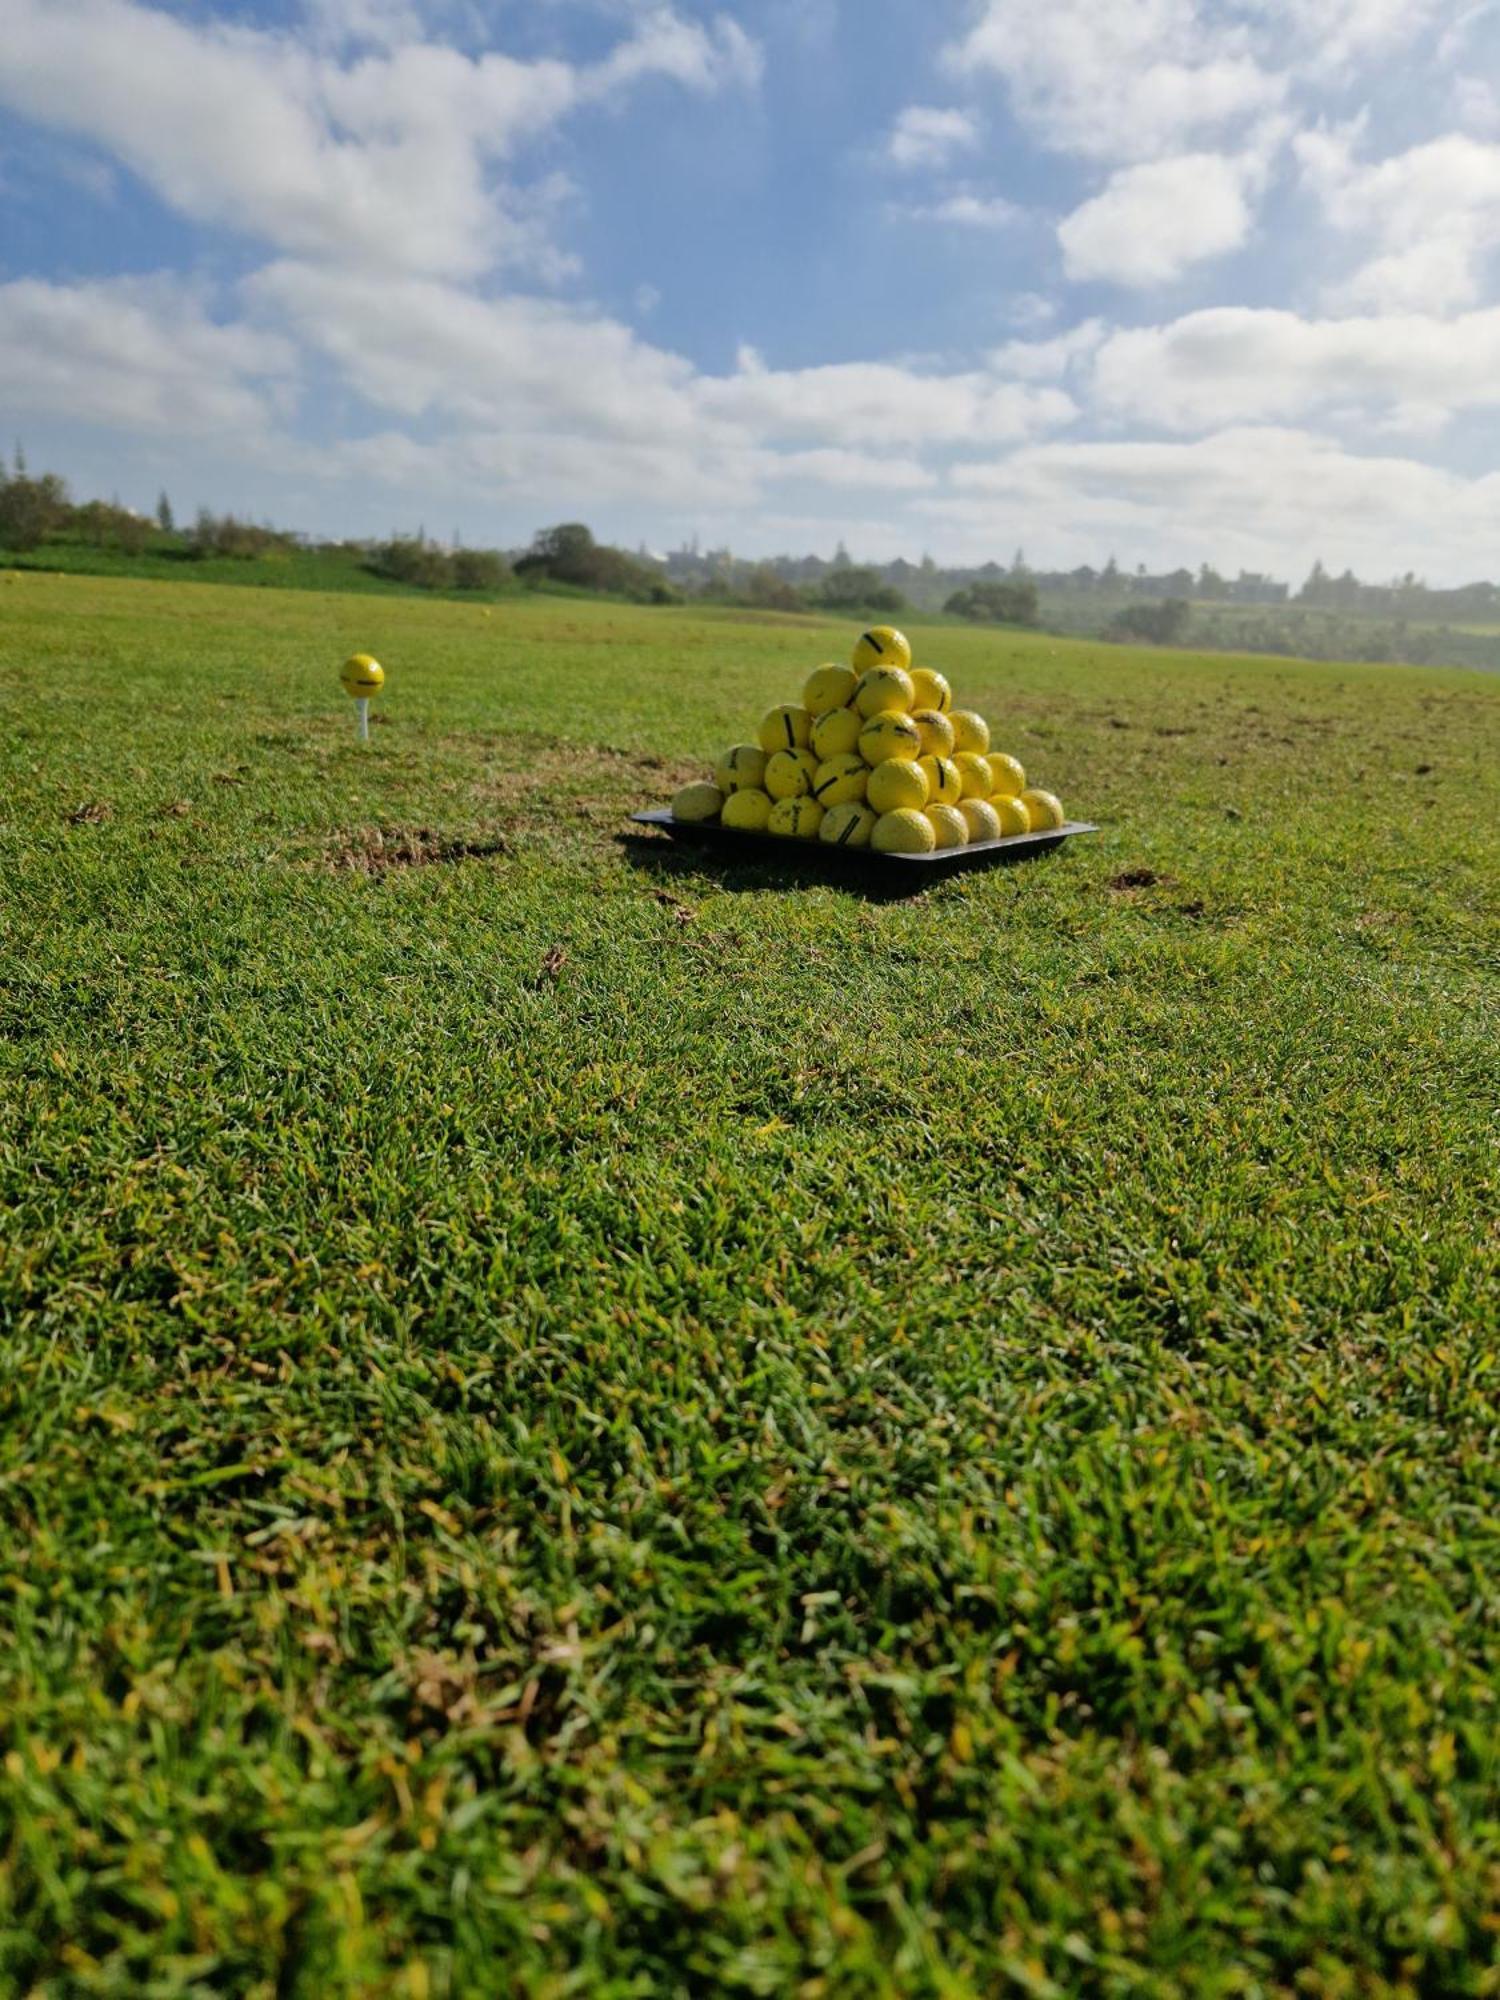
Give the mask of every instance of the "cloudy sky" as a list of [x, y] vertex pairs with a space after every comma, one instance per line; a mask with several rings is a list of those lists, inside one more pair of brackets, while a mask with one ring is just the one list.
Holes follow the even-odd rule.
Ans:
[[1019, 543], [1036, 564], [1217, 562], [1301, 577], [1314, 556], [1379, 578], [1412, 566], [1437, 583], [1500, 572], [1500, 0], [212, 0], [0, 0], [0, 423], [82, 491], [242, 509], [309, 529], [363, 534], [410, 527], [513, 545], [559, 517], [661, 548], [694, 533], [752, 554], [786, 549], [1006, 559]]

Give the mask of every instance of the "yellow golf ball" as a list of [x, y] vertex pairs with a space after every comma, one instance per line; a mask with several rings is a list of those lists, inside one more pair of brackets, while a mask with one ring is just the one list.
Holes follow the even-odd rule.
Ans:
[[946, 713], [952, 706], [952, 692], [949, 683], [941, 673], [923, 668], [912, 668], [911, 673], [918, 707]]
[[671, 809], [674, 818], [685, 823], [697, 823], [711, 821], [719, 817], [725, 797], [716, 785], [705, 782], [687, 785], [673, 797]]
[[739, 789], [726, 796], [721, 816], [723, 826], [750, 832], [765, 832], [774, 801], [763, 789]]
[[930, 790], [927, 776], [917, 763], [904, 759], [889, 759], [878, 764], [869, 772], [866, 799], [878, 815], [903, 809], [921, 810], [927, 804]]
[[378, 661], [368, 654], [356, 653], [345, 661], [340, 674], [342, 685], [351, 697], [367, 699], [377, 694], [384, 685], [384, 671]]
[[858, 677], [853, 668], [830, 662], [820, 667], [809, 676], [804, 688], [802, 705], [815, 718], [844, 706], [852, 701]]
[[925, 816], [933, 830], [935, 846], [939, 849], [959, 847], [966, 845], [969, 837], [967, 825], [963, 816], [956, 806], [938, 804], [928, 808]]
[[865, 726], [858, 739], [859, 753], [868, 765], [874, 766], [891, 758], [915, 759], [919, 755], [921, 744], [920, 732], [909, 715], [887, 712], [878, 715]]
[[817, 837], [825, 815], [822, 807], [810, 797], [792, 797], [782, 799], [773, 807], [767, 823], [767, 833], [782, 837], [810, 840]]
[[850, 752], [841, 754], [819, 765], [815, 774], [812, 795], [824, 809], [843, 803], [862, 800], [865, 796], [869, 770], [857, 753]]
[[924, 755], [919, 761], [920, 767], [928, 779], [930, 803], [957, 806], [963, 795], [962, 776], [952, 759]]
[[1010, 837], [1029, 832], [1031, 824], [1028, 809], [1020, 798], [1007, 795], [997, 795], [989, 802], [999, 821], [1001, 837]]
[[932, 852], [937, 844], [934, 830], [924, 812], [911, 809], [900, 809], [886, 814], [878, 819], [871, 835], [871, 845], [877, 852], [922, 854]]
[[780, 801], [810, 794], [819, 768], [816, 758], [806, 749], [780, 750], [768, 759], [764, 776], [764, 788], [773, 799]]
[[914, 709], [912, 719], [916, 722], [921, 733], [923, 754], [946, 757], [952, 755], [954, 748], [954, 734], [952, 726], [945, 714], [933, 707]]
[[977, 753], [969, 751], [955, 751], [952, 761], [959, 774], [964, 798], [983, 800], [990, 796], [992, 789], [992, 776], [987, 758]]
[[878, 816], [866, 805], [853, 800], [834, 806], [825, 813], [819, 831], [819, 840], [834, 845], [855, 848], [869, 847]]
[[1020, 797], [1027, 787], [1024, 769], [1017, 759], [1004, 753], [991, 753], [988, 758], [992, 779], [992, 796]]
[[820, 761], [828, 761], [832, 757], [856, 750], [864, 719], [855, 708], [846, 706], [833, 709], [818, 716], [812, 725], [811, 746]]
[[727, 796], [743, 789], [758, 789], [762, 787], [767, 759], [765, 752], [758, 745], [741, 744], [726, 752], [715, 769], [715, 783]]
[[908, 712], [912, 706], [912, 686], [909, 676], [898, 666], [878, 666], [868, 670], [858, 681], [854, 701], [860, 713], [868, 719], [885, 712]]
[[1027, 809], [1032, 831], [1043, 831], [1061, 827], [1066, 824], [1066, 816], [1060, 800], [1051, 792], [1031, 787], [1022, 794], [1022, 801]]
[[974, 711], [954, 711], [950, 718], [954, 730], [955, 750], [982, 754], [988, 752], [990, 741], [989, 727], [984, 718]]
[[992, 805], [980, 799], [966, 798], [958, 808], [967, 828], [970, 843], [998, 840], [1001, 836], [1001, 828], [998, 816]]
[[878, 626], [864, 632], [854, 647], [852, 661], [854, 668], [861, 673], [874, 666], [893, 665], [903, 670], [909, 669], [911, 662], [911, 648], [904, 635], [892, 627]]
[[784, 705], [773, 709], [763, 720], [758, 731], [758, 742], [768, 756], [782, 750], [806, 749], [810, 741], [812, 718], [806, 709], [795, 705]]

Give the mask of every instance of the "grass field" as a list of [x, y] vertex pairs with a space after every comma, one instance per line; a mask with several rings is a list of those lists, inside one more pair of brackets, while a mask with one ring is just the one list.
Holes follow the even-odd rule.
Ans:
[[[851, 637], [839, 627], [537, 601], [465, 606], [31, 576], [0, 585], [0, 1993], [60, 1995], [918, 1996], [1500, 1994], [1497, 1208], [1500, 683], [1476, 675], [1148, 654], [945, 629], [926, 652], [1100, 839], [898, 903], [698, 861], [621, 833]], [[335, 672], [356, 644], [379, 653], [390, 680], [363, 753]]]
[[[251, 588], [356, 593], [386, 597], [412, 594], [415, 587], [371, 572], [355, 547], [299, 546], [275, 548], [253, 558], [218, 555], [195, 556], [186, 536], [170, 547], [156, 544], [134, 553], [81, 540], [51, 539], [27, 553], [0, 550], [0, 566], [11, 566], [23, 575], [51, 574], [189, 584], [207, 583]], [[505, 593], [442, 593], [443, 601], [494, 602], [503, 594], [516, 594], [522, 586], [511, 583]]]

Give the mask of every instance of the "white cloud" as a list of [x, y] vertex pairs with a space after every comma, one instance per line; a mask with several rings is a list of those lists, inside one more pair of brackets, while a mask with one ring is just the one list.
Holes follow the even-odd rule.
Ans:
[[708, 28], [653, 7], [599, 64], [582, 68], [555, 61], [520, 62], [494, 52], [472, 57], [436, 43], [407, 43], [345, 62], [285, 36], [224, 25], [199, 27], [135, 0], [5, 0], [7, 17], [0, 45], [0, 99], [34, 121], [85, 136], [115, 154], [171, 205], [196, 220], [226, 225], [300, 256], [437, 274], [474, 276], [505, 256], [533, 256], [536, 240], [519, 202], [509, 203], [492, 186], [491, 170], [572, 110], [652, 74], [701, 92], [754, 80], [757, 52], [738, 27], [722, 19]]
[[422, 9], [414, 0], [303, 0], [304, 12], [313, 37], [321, 44], [340, 47], [346, 44], [370, 43], [381, 46], [394, 46], [423, 39]]
[[1055, 300], [1037, 292], [1025, 292], [1012, 298], [1002, 318], [1009, 324], [1020, 329], [1035, 329], [1052, 323], [1058, 316], [1058, 306]]
[[1368, 240], [1375, 253], [1331, 295], [1342, 305], [1399, 311], [1450, 311], [1473, 304], [1481, 298], [1488, 261], [1500, 243], [1500, 145], [1452, 133], [1375, 163], [1362, 163], [1353, 155], [1359, 127], [1303, 134], [1295, 143], [1305, 182], [1320, 198], [1327, 218], [1337, 230]]
[[1075, 280], [1105, 279], [1129, 286], [1143, 287], [1174, 282], [1192, 265], [1241, 247], [1252, 229], [1253, 215], [1246, 197], [1247, 172], [1241, 162], [1219, 154], [1198, 153], [1136, 165], [1115, 173], [1102, 193], [1079, 207], [1058, 226], [1066, 273]]
[[949, 67], [962, 74], [992, 73], [1006, 80], [1018, 115], [1045, 143], [1055, 148], [1098, 159], [1147, 159], [1180, 151], [1186, 143], [1275, 107], [1284, 93], [1284, 80], [1259, 62], [1246, 27], [1214, 19], [1193, 0], [1055, 0], [1043, 7], [1030, 0], [985, 0], [981, 16], [965, 38], [948, 51]]
[[952, 193], [929, 203], [905, 205], [897, 211], [904, 219], [933, 225], [990, 230], [1010, 228], [1024, 217], [1025, 210], [1003, 197], [982, 195], [961, 191]]
[[419, 279], [393, 280], [283, 261], [257, 274], [246, 287], [253, 305], [292, 326], [301, 340], [333, 357], [348, 381], [375, 407], [410, 419], [438, 415], [531, 431], [575, 432], [589, 437], [664, 441], [692, 448], [757, 444], [862, 449], [1008, 441], [1066, 424], [1077, 412], [1063, 392], [1006, 380], [993, 372], [926, 373], [888, 362], [853, 362], [793, 371], [770, 370], [748, 349], [729, 376], [699, 375], [685, 359], [643, 342], [622, 323], [555, 302], [519, 297], [484, 300], [445, 284]]
[[1486, 78], [1470, 75], [1459, 75], [1453, 80], [1453, 96], [1455, 116], [1460, 127], [1472, 135], [1489, 136], [1500, 134], [1500, 100], [1492, 84]]
[[1157, 564], [1196, 563], [1209, 553], [1219, 565], [1295, 573], [1317, 554], [1332, 565], [1379, 576], [1397, 560], [1453, 578], [1490, 572], [1500, 524], [1500, 474], [1470, 480], [1412, 459], [1351, 453], [1327, 438], [1294, 429], [1232, 427], [1192, 442], [1059, 442], [1026, 446], [1000, 464], [962, 468], [954, 475], [958, 493], [916, 500], [915, 508], [976, 548], [1002, 546], [1017, 518], [1027, 523], [1027, 541], [1046, 547], [1051, 561], [1099, 561], [1100, 551], [1115, 546]]
[[111, 280], [65, 286], [25, 278], [0, 286], [0, 373], [11, 408], [138, 433], [190, 434], [245, 433], [267, 424], [295, 370], [295, 352], [285, 339], [238, 325], [216, 324], [190, 290], [169, 281]]
[[1184, 432], [1246, 420], [1300, 418], [1320, 409], [1410, 429], [1427, 429], [1457, 409], [1500, 406], [1500, 307], [1450, 320], [1419, 314], [1308, 320], [1281, 309], [1220, 308], [1191, 314], [1163, 327], [1117, 331], [1097, 350], [1091, 384], [1097, 408], [1106, 413]]
[[591, 71], [580, 72], [583, 95], [600, 99], [620, 87], [653, 75], [673, 79], [685, 88], [707, 94], [732, 85], [753, 88], [762, 80], [763, 58], [760, 48], [730, 16], [719, 16], [708, 26], [681, 18], [668, 4], [648, 7], [639, 18], [634, 33]]
[[1107, 335], [1108, 329], [1100, 319], [1090, 319], [1060, 334], [1044, 340], [1015, 340], [992, 352], [991, 366], [1002, 376], [1029, 381], [1060, 380], [1094, 353]]
[[928, 446], [1010, 441], [1064, 425], [1077, 414], [1071, 399], [1059, 390], [1008, 382], [984, 371], [928, 375], [887, 363], [844, 363], [793, 371], [769, 371], [747, 350], [734, 376], [701, 379], [696, 396], [704, 410], [747, 427], [759, 436], [781, 440], [815, 438], [843, 444]]
[[903, 169], [941, 168], [949, 164], [955, 155], [973, 148], [978, 142], [978, 129], [972, 116], [963, 110], [918, 106], [911, 106], [902, 111], [888, 140], [887, 151], [890, 162]]
[[1293, 59], [1316, 79], [1339, 80], [1339, 73], [1388, 55], [1422, 37], [1435, 16], [1453, 12], [1454, 0], [1247, 0], [1247, 12], [1258, 21], [1268, 46], [1283, 50], [1283, 59]]
[[485, 299], [445, 283], [282, 261], [257, 273], [245, 287], [253, 307], [292, 327], [300, 340], [332, 358], [351, 387], [377, 409], [407, 419], [437, 416], [531, 433], [573, 433], [585, 438], [683, 443], [691, 439], [694, 414], [688, 396], [694, 372], [685, 360], [642, 342], [622, 323], [533, 296]]

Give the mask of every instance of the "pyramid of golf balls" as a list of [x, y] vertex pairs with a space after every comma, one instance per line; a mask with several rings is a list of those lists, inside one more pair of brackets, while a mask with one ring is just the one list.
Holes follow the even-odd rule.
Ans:
[[911, 647], [901, 632], [878, 626], [860, 635], [850, 666], [826, 663], [811, 672], [798, 703], [774, 707], [760, 725], [756, 742], [734, 745], [719, 761], [712, 781], [689, 784], [671, 802], [674, 819], [888, 853], [920, 854], [1064, 826], [1064, 809], [1055, 794], [1030, 786], [1017, 758], [992, 749], [989, 724], [974, 710], [954, 710], [951, 688], [941, 672], [912, 667]]

